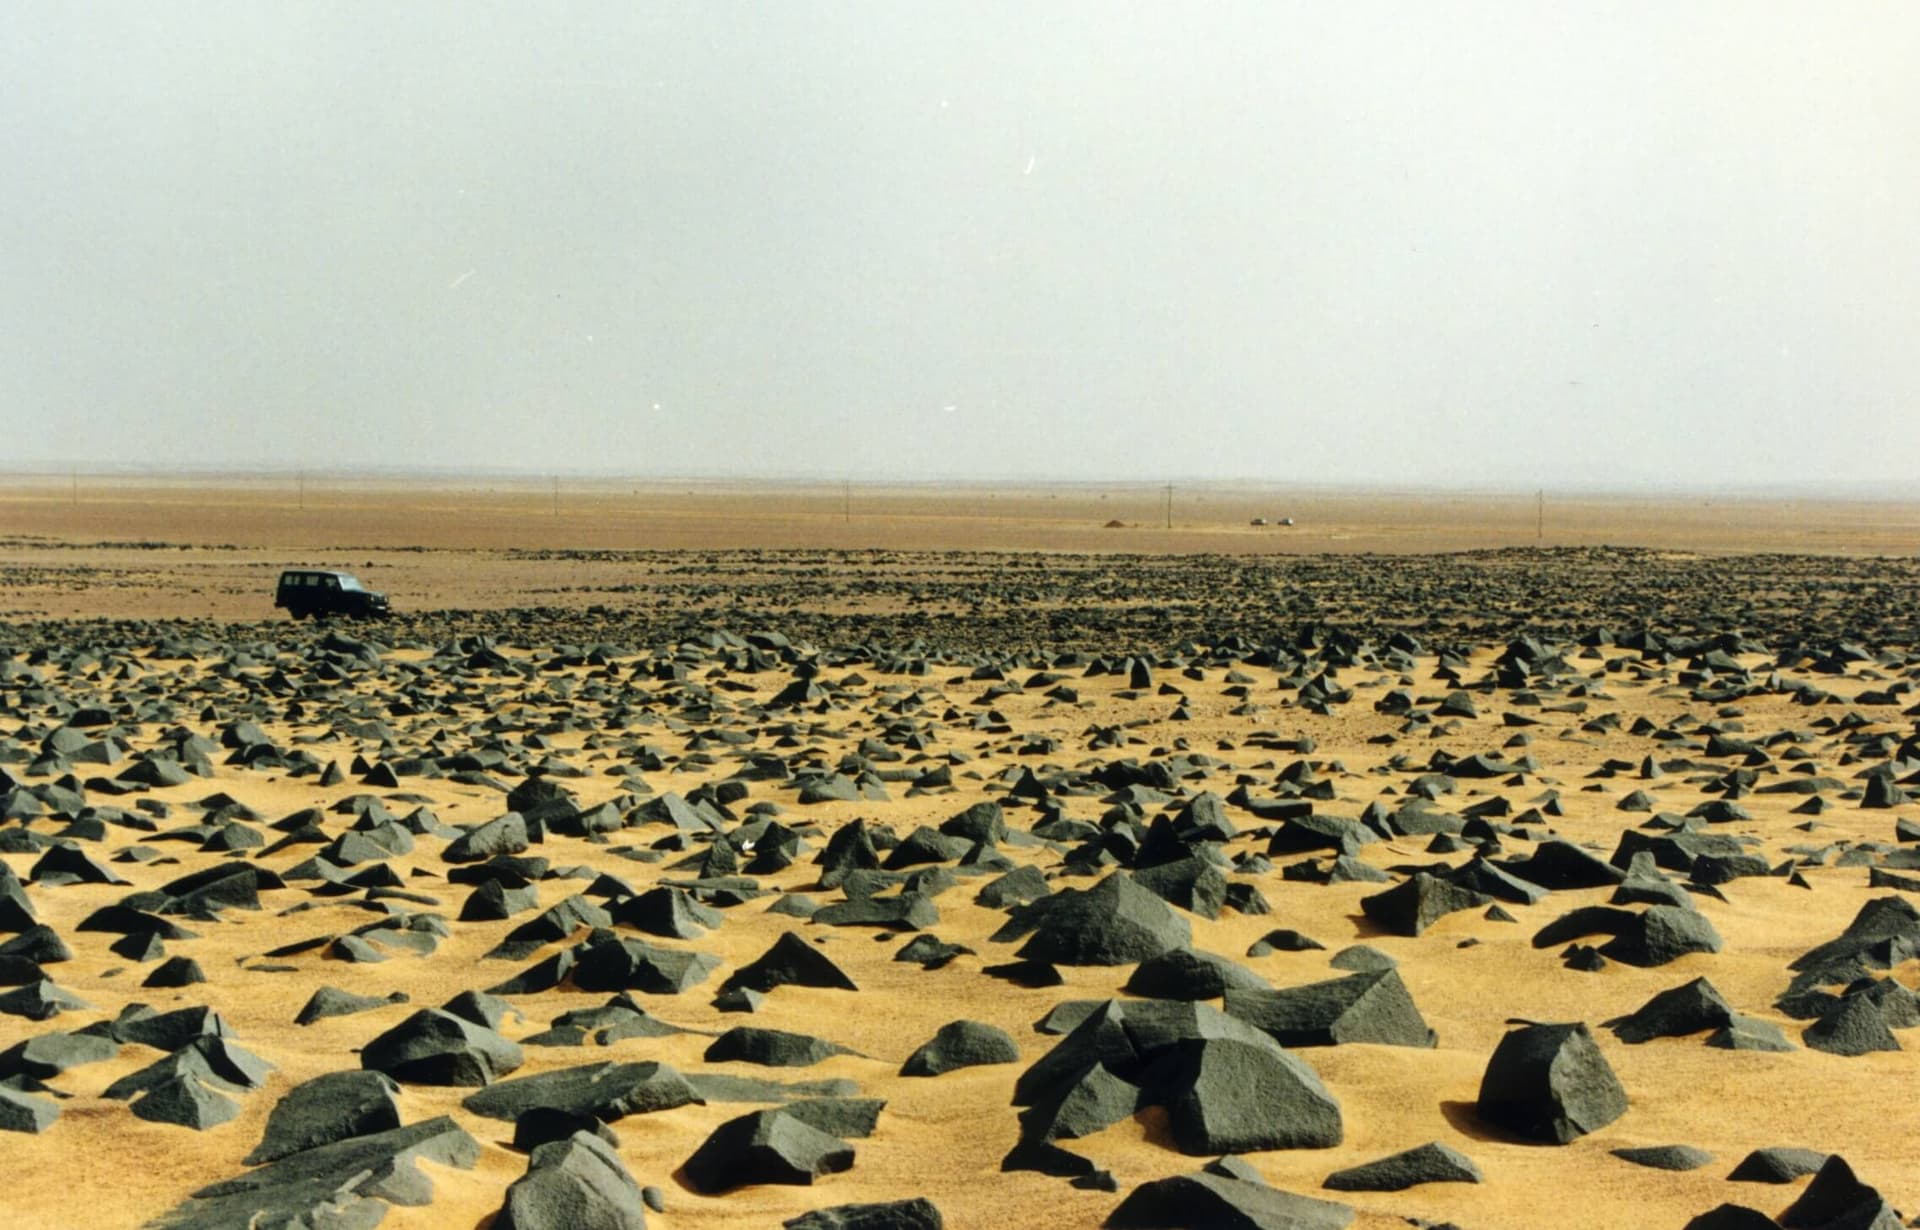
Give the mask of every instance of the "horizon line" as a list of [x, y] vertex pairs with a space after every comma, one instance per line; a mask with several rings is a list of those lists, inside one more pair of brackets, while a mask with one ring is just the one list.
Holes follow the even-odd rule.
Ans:
[[167, 463], [101, 462], [97, 460], [0, 464], [0, 483], [23, 480], [141, 479], [206, 482], [315, 481], [491, 481], [538, 487], [560, 482], [611, 484], [803, 487], [878, 489], [997, 488], [1015, 490], [1134, 488], [1157, 491], [1168, 486], [1351, 495], [1477, 495], [1586, 497], [1711, 495], [1756, 498], [1824, 498], [1848, 503], [1920, 498], [1920, 481], [1889, 478], [1862, 480], [1728, 480], [1697, 482], [1669, 479], [1600, 483], [1585, 481], [1558, 484], [1542, 479], [1431, 480], [1423, 482], [1320, 479], [1299, 482], [1259, 475], [1176, 474], [1157, 477], [1114, 475], [998, 475], [965, 473], [877, 478], [814, 472], [727, 474], [708, 471], [639, 471], [439, 465], [356, 465], [307, 467], [277, 463], [245, 465], [186, 465]]

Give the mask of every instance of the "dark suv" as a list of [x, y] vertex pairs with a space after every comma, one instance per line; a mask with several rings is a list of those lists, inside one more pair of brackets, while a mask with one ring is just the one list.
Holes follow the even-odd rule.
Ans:
[[274, 606], [286, 609], [295, 620], [307, 617], [323, 618], [335, 614], [358, 619], [384, 618], [390, 613], [387, 595], [366, 589], [351, 573], [328, 570], [297, 569], [284, 571], [279, 579]]

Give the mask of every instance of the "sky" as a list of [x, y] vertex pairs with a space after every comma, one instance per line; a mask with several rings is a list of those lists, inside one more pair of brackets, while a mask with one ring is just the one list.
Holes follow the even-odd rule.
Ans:
[[139, 2], [6, 5], [0, 31], [0, 468], [98, 464], [201, 468], [419, 468], [868, 480], [1200, 478], [1394, 486], [1914, 485], [1920, 435], [1920, 7], [1907, 3], [1209, 2], [550, 3]]

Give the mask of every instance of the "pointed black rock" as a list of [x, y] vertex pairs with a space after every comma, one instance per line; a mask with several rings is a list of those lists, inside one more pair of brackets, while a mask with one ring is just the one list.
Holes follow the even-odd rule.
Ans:
[[684, 1165], [685, 1180], [698, 1192], [713, 1195], [751, 1184], [811, 1185], [817, 1178], [851, 1169], [856, 1151], [845, 1141], [814, 1128], [783, 1108], [754, 1112], [723, 1123], [711, 1133]]

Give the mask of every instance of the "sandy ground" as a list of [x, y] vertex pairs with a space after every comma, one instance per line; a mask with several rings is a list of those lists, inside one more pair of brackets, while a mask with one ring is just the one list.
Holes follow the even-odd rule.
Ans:
[[[1256, 1153], [1248, 1159], [1275, 1185], [1312, 1195], [1330, 1172], [1436, 1139], [1470, 1155], [1486, 1182], [1344, 1195], [1365, 1230], [1449, 1220], [1469, 1229], [1676, 1227], [1726, 1199], [1777, 1212], [1800, 1190], [1727, 1183], [1724, 1175], [1752, 1148], [1782, 1144], [1840, 1152], [1903, 1211], [1920, 1207], [1915, 1055], [1740, 1054], [1706, 1048], [1698, 1036], [1629, 1046], [1597, 1033], [1632, 1102], [1623, 1119], [1564, 1148], [1523, 1145], [1486, 1130], [1470, 1113], [1480, 1075], [1509, 1018], [1599, 1023], [1704, 974], [1741, 1012], [1801, 1031], [1774, 1008], [1793, 956], [1834, 935], [1871, 898], [1865, 868], [1812, 867], [1809, 891], [1775, 878], [1741, 879], [1697, 903], [1726, 941], [1724, 951], [1655, 968], [1576, 973], [1528, 939], [1565, 910], [1606, 900], [1604, 889], [1556, 893], [1504, 924], [1459, 912], [1414, 939], [1377, 934], [1357, 904], [1381, 885], [1307, 885], [1258, 876], [1274, 913], [1192, 920], [1195, 947], [1236, 958], [1270, 928], [1296, 927], [1329, 948], [1243, 960], [1278, 987], [1330, 978], [1329, 952], [1362, 941], [1391, 954], [1440, 1044], [1432, 1051], [1361, 1045], [1301, 1050], [1344, 1107], [1346, 1138], [1336, 1149]], [[889, 1106], [851, 1171], [807, 1188], [761, 1187], [702, 1197], [673, 1176], [710, 1128], [751, 1107], [716, 1104], [620, 1121], [621, 1156], [637, 1180], [667, 1189], [666, 1228], [761, 1226], [825, 1205], [928, 1195], [956, 1227], [1097, 1226], [1120, 1198], [998, 1167], [1017, 1135], [1011, 1082], [1055, 1042], [1032, 1028], [1059, 1001], [1116, 995], [1128, 969], [1065, 968], [1065, 987], [1023, 990], [979, 972], [1013, 949], [987, 940], [1003, 916], [973, 903], [968, 881], [939, 897], [938, 936], [978, 951], [937, 972], [890, 960], [907, 936], [811, 926], [764, 911], [771, 897], [730, 909], [724, 928], [690, 944], [723, 960], [707, 986], [646, 1002], [658, 1017], [696, 1031], [741, 1024], [708, 1004], [718, 981], [790, 928], [819, 939], [862, 988], [858, 994], [781, 988], [750, 1023], [820, 1035], [859, 1051], [798, 1072], [704, 1063], [701, 1033], [580, 1050], [530, 1050], [522, 1074], [606, 1058], [788, 1078], [848, 1077]], [[93, 1006], [57, 1020], [64, 1029], [112, 1016], [124, 1002], [215, 1005], [246, 1048], [277, 1066], [235, 1121], [202, 1133], [142, 1122], [100, 1091], [158, 1056], [138, 1045], [52, 1082], [71, 1097], [51, 1131], [6, 1139], [16, 1176], [0, 1203], [12, 1226], [137, 1226], [208, 1182], [240, 1172], [275, 1100], [298, 1081], [356, 1063], [353, 1050], [412, 1011], [530, 965], [480, 960], [512, 923], [458, 924], [436, 955], [361, 966], [297, 955], [292, 972], [258, 972], [258, 953], [295, 939], [342, 931], [372, 917], [340, 903], [291, 914], [303, 890], [272, 893], [262, 913], [234, 912], [171, 950], [195, 957], [210, 981], [181, 991], [142, 991], [144, 972], [106, 951], [112, 937], [72, 930], [93, 909], [176, 876], [210, 857], [163, 841], [178, 864], [109, 864], [133, 885], [32, 888], [34, 905], [76, 950], [56, 979]], [[508, 548], [614, 542], [646, 525], [656, 541], [740, 545], [790, 519], [779, 507], [755, 507], [750, 529], [717, 511], [732, 495], [702, 492], [685, 518], [567, 507], [543, 524], [527, 502], [276, 507], [277, 492], [157, 493], [67, 506], [17, 488], [0, 493], [1, 563], [40, 568], [62, 560], [93, 571], [55, 608], [56, 584], [33, 592], [45, 615], [166, 615], [168, 576], [202, 568], [209, 614], [266, 615], [225, 589], [312, 554], [413, 573], [446, 605], [497, 575], [530, 590], [553, 580]], [[1295, 757], [1250, 747], [1254, 731], [1309, 736], [1338, 797], [1316, 809], [1350, 817], [1376, 798], [1395, 803], [1410, 776], [1386, 759], [1500, 750], [1507, 696], [1481, 697], [1482, 717], [1384, 747], [1373, 741], [1402, 727], [1371, 704], [1393, 686], [1437, 697], [1429, 655], [1409, 682], [1375, 669], [1341, 671], [1357, 698], [1327, 717], [1307, 713], [1258, 670], [1259, 716], [1235, 716], [1219, 670], [1198, 681], [1162, 675], [1186, 692], [1192, 719], [1173, 721], [1170, 696], [1123, 697], [1124, 679], [1083, 679], [1080, 705], [1049, 704], [1038, 691], [994, 699], [1012, 733], [986, 734], [947, 720], [928, 754], [970, 757], [953, 794], [803, 807], [772, 783], [751, 790], [826, 833], [858, 816], [908, 832], [997, 794], [987, 780], [1008, 767], [1143, 756], [1181, 740], [1221, 761], [1205, 786], [1225, 794], [1242, 773], [1262, 787]], [[1497, 792], [1521, 808], [1550, 788], [1564, 801], [1557, 832], [1607, 851], [1643, 817], [1614, 808], [1636, 786], [1655, 791], [1661, 812], [1681, 813], [1703, 800], [1712, 768], [1650, 782], [1593, 776], [1611, 758], [1635, 764], [1657, 746], [1626, 732], [1639, 717], [1691, 731], [1721, 707], [1689, 700], [1673, 679], [1604, 672], [1596, 659], [1587, 715], [1533, 713], [1529, 748], [1539, 767], [1519, 784], [1465, 782], [1450, 811]], [[1719, 541], [1675, 511], [1645, 541], [1718, 550], [1781, 549], [1763, 527], [1793, 522], [1814, 539], [1791, 545], [1845, 552], [1908, 551], [1920, 544], [1920, 512], [1833, 506], [1821, 518], [1753, 508]], [[407, 1121], [451, 1112], [484, 1144], [474, 1172], [436, 1168], [433, 1206], [391, 1211], [387, 1227], [484, 1226], [525, 1161], [506, 1147], [511, 1128], [459, 1110], [461, 1091], [407, 1087]], [[1753, 836], [1775, 864], [1802, 844], [1892, 840], [1896, 815], [1837, 800], [1813, 837], [1799, 830], [1792, 794], [1747, 797], [1753, 820], [1722, 828]], [[196, 800], [224, 790], [270, 821], [365, 790], [222, 765], [211, 779], [153, 792], [185, 823]], [[1018, 1040], [1023, 1062], [922, 1080], [899, 1077], [899, 1063], [942, 1024], [961, 1017], [997, 1024]], [[1071, 1145], [1131, 1186], [1199, 1164], [1171, 1149], [1156, 1111]], [[1798, 729], [1820, 771], [1850, 780], [1849, 746], [1812, 723], [1847, 706], [1809, 710], [1770, 693], [1734, 705], [1749, 736]], [[322, 984], [367, 994], [406, 990], [413, 1003], [295, 1028], [293, 1013]], [[1172, 551], [1208, 533], [1250, 550], [1310, 549], [1243, 532], [1225, 517], [1213, 529], [1127, 530], [1128, 550]], [[408, 780], [444, 821], [473, 824], [499, 814], [499, 797], [479, 787]], [[538, 851], [558, 864], [587, 863], [643, 887], [664, 872], [576, 839], [552, 837]], [[832, 760], [878, 729], [884, 714], [871, 702], [824, 715], [808, 739]], [[658, 726], [640, 733], [675, 756], [653, 787], [683, 792], [731, 768], [682, 759], [693, 732]], [[1615, 1147], [1671, 1143], [1710, 1149], [1714, 1164], [1682, 1175], [1635, 1167], [1608, 1155]], [[344, 763], [379, 747], [312, 722], [276, 723], [268, 733]], [[446, 883], [436, 841], [394, 863], [451, 918], [468, 890]], [[949, 704], [970, 717], [985, 686], [954, 666], [915, 681], [935, 715]], [[784, 687], [786, 675], [747, 675], [716, 722], [772, 742], [744, 708]], [[528, 998], [513, 1038], [606, 997], [563, 990]], [[931, 512], [884, 531], [895, 544], [961, 543], [978, 519], [951, 526]], [[153, 664], [145, 678], [198, 710], [206, 664]], [[1341, 523], [1372, 525], [1381, 549], [1435, 550], [1392, 508]], [[1847, 699], [1887, 679], [1869, 663], [1815, 682]], [[1365, 861], [1384, 867], [1427, 860], [1420, 841], [1370, 845]], [[1063, 550], [1077, 541], [1024, 497], [1018, 521]], [[793, 498], [814, 532], [832, 540], [831, 492]], [[555, 732], [550, 754], [594, 770], [580, 730]], [[1129, 723], [1140, 745], [1091, 751], [1088, 731]], [[0, 1048], [52, 1027], [0, 1015]], [[765, 880], [768, 888], [806, 890], [814, 876], [805, 862]], [[587, 804], [612, 796], [612, 780], [591, 776], [569, 783]], [[1896, 707], [1863, 711], [1898, 739], [1912, 728]], [[1582, 534], [1627, 533], [1638, 507], [1582, 528]], [[1530, 510], [1479, 508], [1478, 534]], [[514, 699], [564, 715], [566, 707], [526, 684]], [[190, 544], [177, 553], [91, 544], [148, 540]], [[1018, 744], [1040, 734], [1059, 741], [1046, 757], [1019, 756]], [[87, 697], [109, 683], [54, 674], [53, 682]], [[543, 907], [583, 885], [553, 880], [540, 886]], [[281, 870], [311, 853], [306, 846], [260, 860]], [[422, 661], [423, 646], [391, 648], [390, 661]], [[1073, 799], [1068, 814], [1094, 820], [1101, 805]], [[137, 751], [160, 737], [151, 727], [127, 732]], [[1, 855], [24, 880], [34, 859]], [[16, 708], [10, 727], [48, 722]], [[1478, 645], [1473, 676], [1499, 647]], [[537, 661], [543, 641], [508, 654]], [[1044, 851], [1011, 854], [1053, 868]]]
[[[575, 607], [644, 595], [677, 567], [654, 553], [812, 551], [831, 562], [839, 552], [977, 552], [1165, 556], [1204, 554], [1246, 559], [1608, 546], [1715, 555], [1790, 552], [1855, 557], [1920, 556], [1920, 502], [1895, 500], [1581, 497], [1439, 493], [1372, 494], [1217, 485], [1174, 488], [1170, 519], [1163, 486], [1043, 487], [732, 486], [711, 482], [626, 487], [566, 479], [557, 484], [280, 478], [213, 483], [81, 477], [0, 477], [0, 618], [271, 618], [272, 579], [287, 565], [346, 568], [394, 596], [396, 610]], [[750, 560], [730, 570], [733, 577], [752, 574]]]

